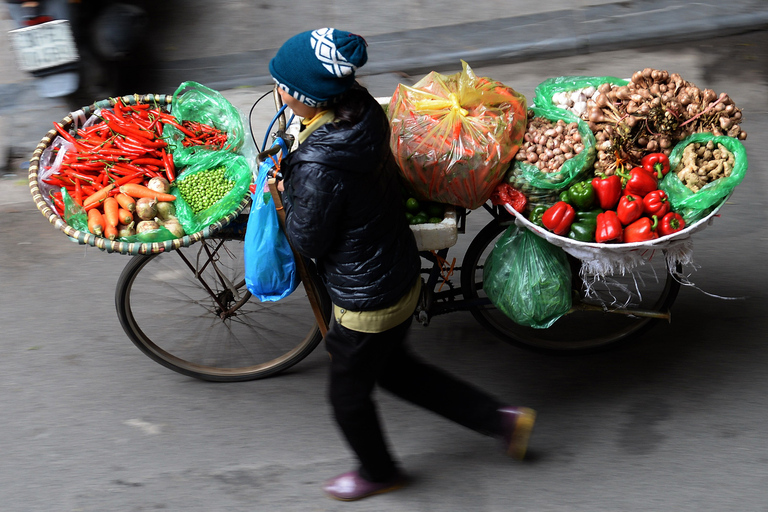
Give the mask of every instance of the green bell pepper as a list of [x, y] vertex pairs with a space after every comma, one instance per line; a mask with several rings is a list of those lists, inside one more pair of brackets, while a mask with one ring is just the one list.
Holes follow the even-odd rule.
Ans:
[[529, 216], [529, 221], [536, 225], [541, 226], [539, 227], [544, 227], [542, 219], [543, 214], [548, 210], [548, 206], [544, 205], [539, 205], [534, 208], [531, 212]]
[[586, 242], [595, 242], [596, 222], [592, 223], [588, 221], [578, 221], [571, 224], [570, 229], [568, 234], [568, 238], [579, 241]]
[[597, 209], [582, 211], [576, 211], [576, 222], [584, 223], [597, 224], [597, 215], [604, 212], [602, 209], [597, 208]]
[[578, 209], [581, 210], [587, 210], [592, 208], [596, 198], [595, 190], [590, 181], [581, 181], [568, 188], [567, 193], [569, 200], [568, 202]]
[[569, 195], [569, 191], [566, 189], [559, 194], [559, 200], [568, 203], [568, 204], [572, 204], [572, 202]]

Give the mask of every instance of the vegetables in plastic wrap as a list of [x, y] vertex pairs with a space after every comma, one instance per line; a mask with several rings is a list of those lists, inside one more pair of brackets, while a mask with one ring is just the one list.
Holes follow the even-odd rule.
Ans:
[[572, 303], [571, 269], [565, 252], [527, 229], [511, 225], [496, 243], [484, 266], [483, 277], [483, 288], [487, 296], [496, 307], [518, 324], [535, 328], [547, 328], [570, 310]]
[[399, 84], [391, 100], [387, 110], [392, 130], [391, 147], [404, 178], [419, 198], [474, 209], [486, 202], [495, 188], [503, 179], [509, 163], [520, 146], [526, 123], [526, 101], [524, 96], [499, 82], [475, 75], [467, 63], [462, 61], [463, 68], [461, 72], [448, 76], [433, 71], [412, 87]]
[[[177, 216], [183, 227], [185, 232], [189, 234], [194, 233], [216, 222], [234, 210], [244, 200], [252, 181], [252, 174], [246, 158], [238, 154], [224, 151], [218, 151], [195, 156], [193, 163], [186, 168], [174, 183], [171, 193], [177, 197], [174, 203]], [[180, 187], [187, 180], [198, 173], [204, 172], [222, 166], [226, 167], [225, 177], [232, 182], [232, 186], [223, 197], [219, 199], [213, 204], [201, 211], [196, 212], [180, 191]]]
[[[172, 114], [179, 122], [190, 121], [206, 124], [227, 134], [226, 150], [236, 152], [244, 145], [245, 129], [239, 112], [221, 93], [196, 82], [188, 81], [180, 84], [173, 96], [171, 107]], [[219, 147], [197, 146], [191, 146], [187, 147], [182, 143], [187, 135], [174, 126], [167, 124], [164, 128], [163, 134], [172, 150], [173, 160], [177, 168], [190, 164], [193, 156], [202, 152], [224, 149]]]

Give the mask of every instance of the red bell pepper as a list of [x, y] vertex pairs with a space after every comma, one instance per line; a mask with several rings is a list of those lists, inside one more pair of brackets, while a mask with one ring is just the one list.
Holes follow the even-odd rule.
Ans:
[[622, 196], [616, 209], [617, 215], [621, 223], [625, 226], [631, 224], [642, 216], [644, 212], [644, 200], [638, 196], [631, 194], [627, 194]]
[[527, 204], [527, 197], [520, 191], [507, 183], [500, 183], [494, 190], [490, 197], [492, 204], [497, 205], [503, 205], [508, 204], [518, 212], [523, 212]]
[[559, 201], [545, 211], [542, 217], [542, 223], [544, 227], [558, 235], [563, 235], [567, 233], [576, 216], [575, 209], [570, 205], [563, 201]]
[[661, 220], [657, 230], [660, 236], [668, 235], [682, 230], [685, 226], [685, 222], [683, 218], [680, 214], [673, 212], [668, 212]]
[[651, 174], [641, 167], [634, 167], [628, 175], [619, 173], [619, 175], [626, 179], [626, 183], [624, 187], [624, 192], [642, 197], [658, 188], [658, 181], [655, 174]]
[[661, 179], [670, 171], [670, 163], [668, 157], [663, 153], [652, 153], [643, 157], [641, 161], [641, 165], [645, 170], [654, 175], [656, 175], [657, 179]]
[[624, 230], [624, 242], [627, 243], [641, 242], [655, 239], [659, 237], [658, 233], [656, 231], [658, 224], [658, 217], [654, 216], [652, 217], [643, 217], [628, 226]]
[[595, 236], [595, 241], [599, 243], [612, 242], [621, 242], [623, 238], [623, 231], [621, 223], [615, 210], [609, 210], [597, 215], [597, 226]]
[[671, 207], [666, 193], [662, 190], [654, 190], [645, 195], [642, 201], [645, 214], [650, 216], [655, 215], [659, 218], [661, 218], [669, 212]]
[[607, 176], [601, 175], [592, 180], [591, 183], [595, 191], [600, 208], [607, 210], [615, 208], [621, 196], [622, 190], [622, 184], [621, 177], [616, 175]]

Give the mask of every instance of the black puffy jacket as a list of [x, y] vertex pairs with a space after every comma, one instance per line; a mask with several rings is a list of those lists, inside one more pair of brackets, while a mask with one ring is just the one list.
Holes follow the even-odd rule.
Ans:
[[353, 310], [373, 310], [392, 305], [406, 293], [415, 282], [421, 266], [415, 241], [405, 215], [398, 170], [389, 146], [389, 123], [383, 110], [373, 97], [369, 96], [371, 105], [360, 122], [352, 126], [339, 126], [329, 123], [318, 128], [293, 152], [284, 159], [281, 166], [285, 179], [286, 232], [293, 246], [304, 256], [315, 259], [334, 304]]

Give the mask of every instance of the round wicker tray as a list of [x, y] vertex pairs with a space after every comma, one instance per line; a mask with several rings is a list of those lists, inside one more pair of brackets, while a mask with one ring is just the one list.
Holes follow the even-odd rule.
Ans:
[[[56, 129], [51, 129], [41, 140], [33, 152], [29, 167], [29, 186], [34, 202], [38, 209], [49, 222], [80, 244], [93, 246], [105, 251], [132, 255], [156, 253], [186, 247], [198, 241], [211, 236], [228, 224], [250, 203], [250, 197], [247, 193], [238, 207], [220, 220], [197, 232], [180, 238], [158, 242], [125, 242], [109, 239], [75, 229], [64, 221], [46, 202], [40, 189], [38, 178], [41, 155], [58, 135]], [[150, 103], [170, 106], [172, 95], [150, 94], [136, 95], [101, 100], [68, 115], [60, 123], [65, 129], [69, 128], [76, 119], [83, 120], [99, 108], [112, 108], [119, 98], [126, 104]]]

